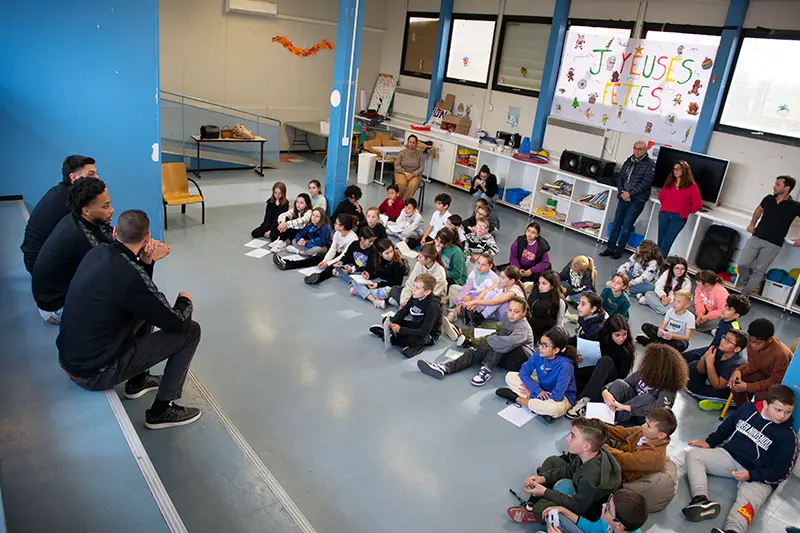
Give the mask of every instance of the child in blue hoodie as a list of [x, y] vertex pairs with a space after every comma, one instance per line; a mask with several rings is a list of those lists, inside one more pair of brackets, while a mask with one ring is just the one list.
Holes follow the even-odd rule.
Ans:
[[603, 506], [601, 519], [597, 521], [592, 521], [561, 506], [552, 507], [545, 509], [544, 513], [546, 517], [555, 511], [559, 516], [559, 526], [551, 525], [548, 529], [548, 533], [641, 533], [641, 528], [647, 520], [649, 515], [644, 497], [635, 491], [626, 489], [618, 489]]
[[568, 336], [564, 329], [557, 326], [547, 331], [538, 343], [538, 348], [522, 366], [519, 372], [510, 372], [505, 376], [508, 387], [495, 390], [498, 396], [528, 407], [531, 411], [542, 416], [549, 423], [555, 418], [562, 417], [576, 400], [576, 385], [574, 375], [574, 359], [576, 355], [575, 347], [568, 346]]
[[789, 476], [794, 466], [797, 449], [797, 437], [793, 429], [792, 414], [796, 400], [793, 391], [784, 384], [770, 386], [766, 401], [758, 404], [748, 402], [726, 418], [705, 440], [691, 440], [687, 443], [692, 447], [686, 455], [686, 465], [692, 500], [682, 511], [687, 519], [694, 522], [716, 518], [721, 512], [721, 504], [709, 498], [707, 475], [711, 473], [718, 476], [732, 478], [739, 482], [736, 499], [725, 520], [724, 529], [713, 528], [712, 533], [744, 533], [768, 497], [779, 484]]

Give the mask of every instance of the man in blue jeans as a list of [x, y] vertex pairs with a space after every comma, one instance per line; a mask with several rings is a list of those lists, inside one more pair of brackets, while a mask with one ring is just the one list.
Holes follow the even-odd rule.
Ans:
[[632, 231], [635, 222], [641, 213], [650, 195], [655, 169], [655, 163], [647, 154], [645, 141], [639, 140], [634, 144], [633, 153], [623, 164], [615, 179], [618, 190], [618, 202], [613, 223], [613, 228], [608, 240], [607, 247], [600, 255], [605, 257], [610, 256], [615, 259], [620, 258]]

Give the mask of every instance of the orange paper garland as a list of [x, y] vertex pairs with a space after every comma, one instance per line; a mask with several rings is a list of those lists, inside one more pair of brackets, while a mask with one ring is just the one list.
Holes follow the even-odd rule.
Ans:
[[307, 57], [315, 54], [321, 50], [328, 49], [333, 50], [334, 46], [329, 40], [323, 40], [317, 43], [313, 46], [309, 48], [302, 48], [296, 47], [286, 36], [276, 36], [272, 38], [272, 42], [276, 42], [282, 45], [293, 54], [302, 57]]

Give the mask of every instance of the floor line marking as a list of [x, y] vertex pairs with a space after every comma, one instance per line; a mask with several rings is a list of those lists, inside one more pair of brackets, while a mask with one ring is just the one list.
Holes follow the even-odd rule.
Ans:
[[316, 533], [316, 531], [275, 477], [219, 405], [210, 393], [190, 369], [188, 376], [203, 398], [207, 402], [222, 424], [261, 477], [301, 530], [305, 533]]

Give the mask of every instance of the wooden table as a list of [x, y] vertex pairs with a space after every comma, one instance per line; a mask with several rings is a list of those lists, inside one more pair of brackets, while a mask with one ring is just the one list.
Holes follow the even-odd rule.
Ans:
[[[201, 160], [200, 156], [202, 143], [251, 143], [255, 142], [260, 143], [260, 157], [259, 164], [252, 167], [256, 173], [263, 177], [264, 150], [264, 146], [266, 139], [262, 137], [254, 137], [250, 139], [228, 138], [203, 138], [197, 134], [190, 137], [196, 142], [196, 155], [197, 161], [196, 168], [191, 171], [199, 178], [201, 178], [200, 172]], [[228, 168], [218, 168], [212, 170], [237, 170], [241, 167], [230, 167]]]
[[380, 175], [378, 179], [373, 178], [373, 182], [374, 182], [382, 186], [384, 185], [383, 178], [386, 159], [391, 155], [396, 155], [400, 152], [405, 149], [405, 146], [376, 146], [371, 149], [380, 153], [382, 157], [381, 160], [381, 166]]
[[[312, 152], [308, 141], [308, 134], [325, 139], [329, 139], [329, 132], [323, 132], [320, 126], [320, 122], [316, 122], [284, 122], [285, 126], [294, 130], [294, 134], [292, 138], [291, 142], [287, 151], [290, 152], [295, 144], [305, 144], [309, 152]], [[360, 131], [353, 131], [353, 137], [362, 135]], [[322, 164], [323, 167], [327, 159], [327, 153]], [[357, 153], [358, 149], [354, 151]]]

